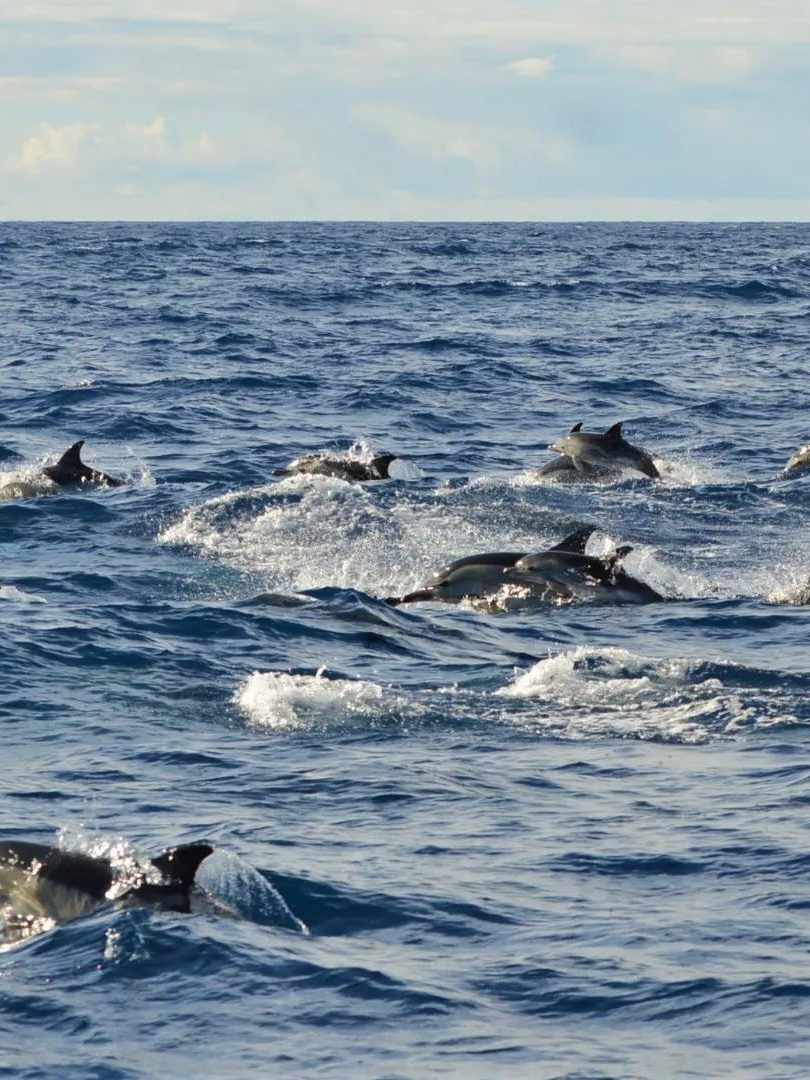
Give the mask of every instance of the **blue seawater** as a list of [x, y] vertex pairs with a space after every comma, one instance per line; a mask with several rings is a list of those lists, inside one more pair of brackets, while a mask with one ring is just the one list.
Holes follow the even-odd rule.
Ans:
[[[729, 1077], [810, 1076], [810, 609], [786, 603], [809, 575], [810, 477], [784, 478], [783, 463], [809, 437], [810, 227], [801, 225], [545, 224], [10, 224], [0, 225], [0, 482], [29, 477], [81, 437], [86, 461], [127, 480], [126, 487], [1, 502], [2, 834], [91, 851], [149, 853], [206, 837], [218, 847], [205, 883], [219, 905], [187, 915], [109, 904], [0, 952], [0, 1073], [17, 1077]], [[445, 561], [481, 550], [540, 550], [583, 521], [601, 526], [601, 541], [634, 545], [626, 567], [669, 597], [649, 606], [594, 604], [492, 613], [466, 605], [389, 608], [380, 598], [412, 589]], [[579, 421], [598, 431], [617, 421], [661, 462], [661, 481], [630, 476], [609, 486], [556, 486], [536, 478], [550, 442]], [[405, 459], [401, 478], [363, 487], [321, 477], [273, 478], [273, 470], [308, 450], [348, 451], [390, 450]]]

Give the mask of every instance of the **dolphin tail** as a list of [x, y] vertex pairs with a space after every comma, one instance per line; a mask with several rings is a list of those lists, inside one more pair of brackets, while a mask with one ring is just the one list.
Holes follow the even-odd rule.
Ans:
[[575, 553], [584, 554], [588, 540], [591, 536], [597, 530], [597, 526], [585, 526], [575, 531], [567, 536], [556, 545], [548, 550], [553, 551], [561, 551]]

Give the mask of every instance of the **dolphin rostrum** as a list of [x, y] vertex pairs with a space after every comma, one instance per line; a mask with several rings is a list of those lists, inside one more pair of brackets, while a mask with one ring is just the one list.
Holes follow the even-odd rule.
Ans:
[[[422, 588], [402, 597], [389, 597], [384, 601], [392, 606], [422, 601], [457, 602], [466, 598], [479, 598], [492, 595], [509, 582], [505, 578], [505, 571], [519, 563], [525, 556], [526, 552], [491, 552], [468, 556], [450, 563], [435, 573]], [[595, 526], [586, 526], [570, 534], [551, 550], [583, 554], [588, 540], [595, 530]], [[560, 591], [555, 584], [549, 583], [548, 590], [558, 595]]]
[[114, 867], [109, 859], [82, 854], [32, 842], [0, 840], [0, 921], [11, 927], [15, 916], [19, 927], [26, 927], [34, 918], [59, 922], [88, 913], [107, 901], [116, 900], [187, 913], [190, 909], [190, 895], [195, 875], [202, 861], [214, 851], [213, 847], [205, 843], [184, 845], [169, 849], [143, 866], [134, 862], [123, 870]]
[[607, 469], [631, 469], [636, 470], [653, 479], [658, 478], [660, 474], [649, 453], [627, 442], [622, 435], [622, 421], [612, 426], [603, 433], [582, 432], [582, 423], [576, 424], [569, 433], [550, 445], [549, 449], [570, 459], [577, 470], [584, 472], [586, 468]]
[[349, 481], [363, 482], [390, 478], [388, 470], [391, 463], [397, 459], [396, 455], [386, 453], [375, 457], [368, 463], [350, 458], [345, 458], [327, 454], [314, 454], [297, 459], [287, 466], [274, 471], [274, 475], [287, 476], [299, 474], [322, 475]]
[[62, 487], [83, 484], [95, 484], [112, 487], [123, 486], [123, 481], [97, 470], [91, 469], [82, 462], [80, 455], [84, 440], [80, 440], [74, 444], [66, 451], [55, 465], [43, 468], [43, 473], [56, 484]]

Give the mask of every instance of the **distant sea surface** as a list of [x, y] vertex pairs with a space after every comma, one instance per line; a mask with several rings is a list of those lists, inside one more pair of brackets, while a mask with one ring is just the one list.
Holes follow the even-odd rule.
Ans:
[[[205, 837], [218, 848], [200, 882], [221, 904], [186, 915], [109, 905], [0, 952], [0, 1074], [17, 1077], [530, 1077], [535, 1078], [808, 1077], [810, 1072], [810, 608], [785, 603], [810, 576], [810, 480], [780, 474], [790, 454], [810, 438], [810, 227], [801, 225], [543, 224], [0, 224], [0, 483], [30, 478], [80, 438], [86, 462], [127, 480], [125, 487], [0, 502], [0, 834], [98, 853], [148, 854]], [[669, 598], [646, 606], [591, 603], [500, 612], [436, 604], [389, 608], [381, 598], [414, 589], [446, 561], [479, 551], [543, 549], [583, 522], [600, 526], [595, 545], [633, 544], [626, 568]], [[656, 455], [663, 478], [628, 477], [604, 486], [554, 485], [536, 477], [552, 441], [578, 422], [597, 432], [623, 419], [627, 438]], [[311, 450], [391, 453], [400, 455], [398, 478], [364, 486], [322, 477], [275, 478], [272, 471]]]

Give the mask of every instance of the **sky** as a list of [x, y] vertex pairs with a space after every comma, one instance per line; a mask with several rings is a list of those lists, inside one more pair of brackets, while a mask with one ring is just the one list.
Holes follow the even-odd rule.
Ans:
[[810, 220], [810, 0], [136, 0], [0, 0], [0, 218], [94, 220], [359, 220]]

